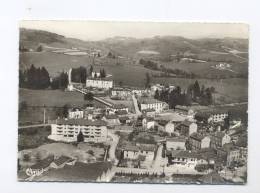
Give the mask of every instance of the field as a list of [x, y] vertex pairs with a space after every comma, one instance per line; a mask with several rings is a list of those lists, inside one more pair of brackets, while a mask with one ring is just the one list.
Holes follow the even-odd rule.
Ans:
[[[61, 109], [64, 105], [68, 105], [74, 107], [82, 106], [90, 102], [84, 100], [83, 95], [77, 92], [66, 92], [59, 90], [35, 90], [23, 89], [19, 89], [19, 103], [26, 102], [27, 108], [20, 111], [18, 115], [19, 119], [19, 125], [24, 124], [43, 123], [43, 118], [44, 110], [43, 105], [45, 105], [46, 115], [46, 120], [51, 120], [57, 118], [57, 111]], [[94, 103], [94, 106], [105, 106], [97, 101], [93, 101], [90, 103]]]
[[[123, 57], [116, 59], [107, 58], [102, 56], [101, 58], [96, 58], [95, 61], [94, 70], [98, 71], [103, 67], [109, 75], [111, 73], [113, 81], [117, 86], [120, 82], [124, 85], [129, 86], [144, 87], [145, 83], [145, 74], [148, 73], [157, 74], [160, 72], [147, 69], [145, 68], [136, 61], [127, 57]], [[88, 67], [93, 63], [93, 59], [88, 56], [72, 56], [45, 51], [40, 53], [32, 52], [20, 53], [20, 68], [28, 67], [31, 63], [38, 67], [45, 66], [51, 76], [55, 76], [62, 71], [68, 71], [69, 68], [83, 66]], [[230, 54], [216, 53], [208, 53], [203, 55], [204, 58], [221, 59], [219, 60], [225, 59], [226, 60], [231, 59], [236, 62], [231, 63], [231, 68], [234, 72], [226, 70], [220, 70], [212, 68], [217, 62], [196, 63], [180, 62], [181, 63], [173, 62], [162, 62], [163, 66], [174, 69], [177, 68], [203, 76], [233, 75], [240, 74], [247, 74], [248, 70], [248, 64], [241, 59]], [[198, 78], [200, 85], [204, 84], [207, 88], [213, 86], [218, 91], [214, 95], [216, 103], [225, 103], [247, 101], [248, 95], [248, 80], [245, 78], [232, 78], [220, 80], [218, 79], [212, 79]], [[60, 91], [40, 91], [26, 92], [26, 90], [20, 90], [20, 101], [26, 100], [29, 104], [33, 105], [62, 106], [65, 104], [70, 104], [73, 106], [84, 105], [83, 96], [77, 93], [67, 93]], [[195, 82], [195, 79], [173, 78], [156, 78], [152, 78], [152, 83], [166, 83], [168, 82], [172, 84], [181, 86], [183, 90], [187, 88], [188, 85]]]

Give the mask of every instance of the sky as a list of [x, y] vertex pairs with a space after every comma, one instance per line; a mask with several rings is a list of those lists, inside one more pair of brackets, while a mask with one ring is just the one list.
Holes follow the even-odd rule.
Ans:
[[194, 39], [201, 38], [222, 38], [226, 37], [243, 38], [248, 38], [248, 25], [244, 24], [236, 23], [180, 23], [158, 22], [116, 22], [88, 21], [44, 21], [36, 20], [32, 21], [27, 20], [27, 21], [20, 21], [20, 27], [31, 29], [36, 29], [43, 30], [56, 33], [68, 37], [80, 39], [85, 40], [89, 40], [94, 41], [112, 37], [119, 36], [139, 38], [147, 38], [157, 36], [182, 36], [188, 38]]

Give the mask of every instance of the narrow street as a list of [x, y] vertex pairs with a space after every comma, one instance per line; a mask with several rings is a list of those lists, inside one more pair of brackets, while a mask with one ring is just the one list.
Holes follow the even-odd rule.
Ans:
[[137, 100], [134, 94], [133, 93], [132, 98], [134, 104], [136, 116], [137, 114], [138, 116], [143, 114], [141, 112], [139, 109], [138, 105]]
[[109, 158], [113, 163], [114, 161], [114, 165], [117, 165], [118, 161], [115, 155], [116, 148], [119, 141], [119, 136], [118, 136], [115, 134], [110, 130], [108, 130], [108, 137], [109, 135], [112, 139], [113, 140], [109, 142], [110, 146], [109, 153], [108, 151], [109, 157]]

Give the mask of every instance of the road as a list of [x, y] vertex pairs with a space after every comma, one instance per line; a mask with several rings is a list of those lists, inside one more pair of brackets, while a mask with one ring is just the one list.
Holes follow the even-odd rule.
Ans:
[[139, 109], [138, 105], [137, 100], [134, 94], [133, 93], [132, 98], [134, 105], [136, 115], [139, 115], [137, 116], [142, 115], [141, 111]]
[[115, 134], [110, 130], [108, 130], [108, 137], [109, 135], [112, 139], [112, 141], [110, 143], [110, 148], [108, 154], [109, 152], [109, 159], [113, 162], [114, 162], [115, 165], [117, 165], [118, 161], [115, 155], [117, 145], [119, 141], [119, 136], [118, 136]]
[[163, 160], [162, 155], [163, 145], [161, 145], [163, 144], [159, 145], [156, 155], [156, 157], [152, 165], [152, 168], [156, 168], [154, 169], [159, 168], [163, 165]]

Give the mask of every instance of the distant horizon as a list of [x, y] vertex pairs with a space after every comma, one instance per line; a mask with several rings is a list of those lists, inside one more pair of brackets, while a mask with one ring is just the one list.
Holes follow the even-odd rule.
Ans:
[[19, 27], [21, 29], [36, 30], [45, 31], [56, 34], [64, 36], [67, 38], [72, 38], [79, 39], [85, 41], [100, 41], [111, 38], [121, 37], [139, 39], [151, 38], [160, 37], [181, 37], [189, 39], [202, 39], [206, 38], [213, 39], [223, 39], [227, 38], [242, 39], [248, 39], [248, 24], [228, 23], [180, 23], [158, 22], [118, 22], [82, 21], [21, 21]]

